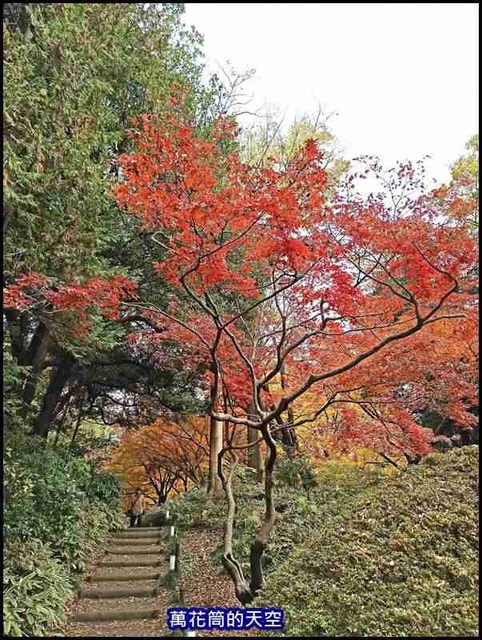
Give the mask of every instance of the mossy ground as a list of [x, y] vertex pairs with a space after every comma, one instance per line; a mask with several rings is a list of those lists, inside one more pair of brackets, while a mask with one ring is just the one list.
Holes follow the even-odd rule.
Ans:
[[[355, 467], [341, 463], [326, 464], [317, 476], [317, 485], [307, 492], [300, 487], [289, 487], [278, 478], [276, 493], [277, 520], [265, 558], [266, 587], [253, 604], [257, 606], [275, 606], [284, 609], [286, 617], [285, 636], [317, 637], [324, 636], [477, 636], [478, 599], [478, 447], [473, 446], [431, 455], [405, 472], [387, 474], [371, 467]], [[249, 575], [249, 547], [262, 516], [264, 505], [262, 487], [242, 477], [236, 482], [237, 510], [234, 546], [235, 555]], [[225, 515], [225, 501], [208, 501], [204, 489], [195, 489], [182, 499], [170, 501], [181, 527], [210, 526], [220, 531]], [[221, 572], [222, 535], [218, 532], [219, 544], [214, 554]]]
[[477, 636], [478, 613], [478, 447], [465, 447], [446, 454], [434, 454], [404, 473], [363, 489], [357, 499], [337, 506], [320, 525], [289, 557], [274, 570], [256, 604], [260, 606], [277, 606], [285, 610], [287, 624], [284, 635], [309, 637], [332, 636]]

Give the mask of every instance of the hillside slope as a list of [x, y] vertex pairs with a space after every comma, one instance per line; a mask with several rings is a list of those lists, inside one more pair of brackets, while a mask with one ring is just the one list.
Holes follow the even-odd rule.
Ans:
[[477, 635], [478, 601], [478, 446], [460, 448], [446, 454], [433, 454], [403, 474], [364, 488], [359, 500], [348, 502], [327, 516], [324, 523], [300, 545], [269, 577], [266, 588], [256, 602], [256, 606], [275, 606], [285, 609], [286, 623], [285, 635], [310, 637], [331, 636], [450, 636]]

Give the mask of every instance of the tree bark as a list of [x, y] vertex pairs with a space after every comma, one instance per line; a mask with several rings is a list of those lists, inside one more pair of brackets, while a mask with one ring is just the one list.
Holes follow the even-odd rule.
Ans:
[[55, 447], [58, 443], [58, 442], [60, 434], [63, 430], [63, 428], [66, 416], [72, 397], [73, 396], [69, 396], [65, 402], [63, 409], [63, 411], [62, 416], [58, 424], [54, 443]]
[[[220, 476], [218, 474], [218, 457], [222, 449], [223, 443], [223, 422], [215, 419], [211, 415], [210, 420], [209, 457], [209, 463], [208, 484], [207, 495], [212, 498], [216, 499], [222, 496], [222, 485]], [[213, 408], [217, 410], [218, 398], [214, 398], [214, 389], [212, 386], [211, 391], [211, 403]]]
[[210, 420], [210, 432], [209, 455], [209, 465], [208, 488], [207, 493], [210, 498], [219, 498], [221, 495], [221, 481], [218, 472], [218, 457], [222, 448], [223, 438], [223, 423], [211, 417]]
[[263, 482], [264, 469], [263, 466], [263, 459], [260, 447], [260, 443], [254, 444], [259, 438], [259, 434], [257, 430], [250, 427], [247, 427], [248, 444], [251, 445], [247, 451], [247, 459], [248, 466], [252, 467], [256, 472], [256, 481], [260, 483]]
[[218, 457], [218, 473], [222, 483], [228, 505], [228, 512], [224, 529], [224, 552], [222, 560], [223, 566], [230, 577], [234, 584], [236, 596], [241, 603], [245, 605], [253, 600], [253, 595], [245, 578], [240, 564], [236, 560], [233, 555], [232, 548], [232, 540], [236, 507], [234, 496], [232, 490], [232, 479], [238, 460], [238, 458], [233, 450], [229, 451], [231, 459], [231, 463], [227, 477], [224, 474], [222, 466], [224, 450], [221, 450]]
[[35, 422], [33, 430], [33, 434], [46, 438], [49, 432], [51, 422], [54, 416], [55, 410], [61, 395], [63, 389], [69, 377], [74, 364], [74, 360], [69, 358], [62, 361], [60, 365], [52, 370], [49, 386], [44, 397], [42, 408]]
[[[250, 446], [247, 451], [247, 464], [256, 471], [256, 481], [260, 483], [263, 482], [264, 469], [263, 464], [263, 458], [260, 443], [254, 444], [259, 438], [259, 432], [251, 427], [247, 427], [247, 441]], [[256, 419], [258, 417], [254, 408], [253, 403], [250, 403], [247, 413], [251, 419]]]
[[[273, 439], [268, 425], [264, 425], [261, 429], [262, 434], [268, 448], [268, 453], [265, 465], [265, 502], [266, 508], [263, 522], [251, 547], [250, 559], [251, 577], [249, 585], [244, 576], [241, 566], [233, 556], [232, 547], [232, 542], [236, 505], [232, 489], [232, 479], [238, 460], [235, 450], [228, 447], [222, 449], [218, 457], [218, 473], [221, 479], [228, 506], [228, 511], [224, 531], [224, 552], [222, 562], [225, 569], [234, 584], [236, 597], [244, 605], [251, 602], [263, 586], [264, 580], [262, 565], [262, 557], [267, 547], [268, 539], [275, 522], [276, 514], [274, 504], [273, 490], [274, 484], [273, 472], [277, 454], [276, 445]], [[226, 451], [232, 460], [226, 477], [222, 465], [223, 456]]]
[[[298, 444], [295, 431], [293, 428], [286, 428], [282, 429], [282, 443], [287, 456], [289, 459], [293, 459], [296, 455], [298, 451]], [[286, 367], [286, 363], [283, 363], [280, 373], [281, 381], [281, 386], [283, 390], [287, 388], [287, 382], [286, 378], [287, 374]], [[288, 420], [288, 424], [294, 424], [294, 414], [291, 405], [287, 410]]]
[[250, 562], [251, 573], [250, 588], [251, 592], [254, 598], [264, 584], [264, 579], [262, 565], [262, 557], [267, 547], [268, 539], [275, 522], [276, 514], [274, 504], [273, 488], [274, 484], [273, 472], [277, 454], [275, 442], [272, 437], [268, 426], [263, 428], [262, 434], [268, 448], [268, 453], [265, 466], [265, 503], [266, 507], [264, 520], [251, 547]]
[[40, 323], [29, 347], [26, 357], [26, 364], [31, 364], [32, 367], [28, 375], [23, 389], [22, 398], [23, 405], [21, 411], [21, 415], [24, 419], [26, 417], [36, 391], [40, 371], [47, 356], [51, 341], [50, 334], [44, 324]]
[[[79, 429], [82, 418], [84, 415], [82, 411], [83, 407], [83, 398], [81, 397], [80, 405], [75, 427], [72, 436], [70, 444], [70, 448], [73, 448]], [[92, 404], [91, 402], [91, 406], [92, 408]]]

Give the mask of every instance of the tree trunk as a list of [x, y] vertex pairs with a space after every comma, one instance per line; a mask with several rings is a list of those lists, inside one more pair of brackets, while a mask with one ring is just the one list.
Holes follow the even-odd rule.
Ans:
[[[256, 481], [261, 483], [263, 480], [264, 471], [263, 464], [263, 458], [261, 450], [260, 443], [254, 444], [259, 438], [259, 432], [251, 427], [247, 427], [247, 441], [250, 446], [247, 451], [247, 465], [256, 470]], [[258, 418], [252, 402], [251, 402], [247, 410], [248, 416], [252, 419], [256, 419]]]
[[55, 447], [58, 443], [58, 442], [60, 434], [63, 430], [63, 428], [66, 416], [70, 403], [72, 396], [69, 396], [66, 401], [64, 406], [64, 410], [63, 411], [62, 416], [58, 424], [54, 443]]
[[210, 420], [210, 434], [209, 457], [209, 465], [208, 488], [207, 495], [212, 498], [219, 498], [221, 495], [221, 481], [218, 472], [218, 456], [222, 448], [223, 438], [223, 423], [211, 417]]
[[232, 479], [238, 461], [238, 457], [233, 450], [229, 451], [231, 462], [227, 477], [224, 475], [222, 466], [223, 450], [221, 450], [218, 459], [218, 473], [222, 483], [228, 505], [228, 511], [224, 531], [224, 551], [222, 561], [223, 566], [234, 584], [236, 597], [244, 606], [253, 600], [253, 595], [247, 582], [244, 577], [241, 565], [237, 562], [233, 555], [232, 548], [232, 540], [236, 507], [234, 496], [232, 490]]
[[[288, 427], [283, 429], [282, 430], [282, 443], [287, 456], [289, 459], [293, 459], [296, 455], [298, 451], [298, 444], [296, 436], [295, 429]], [[287, 377], [286, 365], [284, 362], [280, 371], [281, 379], [281, 385], [282, 389], [287, 389], [287, 382], [286, 375]], [[288, 424], [294, 424], [294, 414], [292, 409], [290, 406], [287, 411], [288, 417]]]
[[264, 520], [251, 547], [250, 562], [251, 573], [250, 590], [254, 598], [264, 584], [264, 579], [262, 565], [262, 557], [267, 547], [268, 539], [275, 522], [276, 514], [274, 504], [273, 489], [274, 485], [273, 472], [277, 454], [275, 443], [268, 426], [263, 429], [263, 436], [268, 448], [268, 454], [266, 459], [265, 472], [265, 503], [266, 507]]
[[25, 323], [26, 314], [22, 314], [16, 309], [5, 308], [3, 312], [6, 320], [6, 327], [10, 336], [11, 348], [11, 352], [14, 359], [18, 362], [24, 349], [24, 334], [23, 327]]
[[27, 360], [26, 364], [31, 364], [32, 367], [28, 375], [23, 389], [22, 398], [23, 405], [20, 413], [23, 418], [26, 417], [36, 391], [40, 371], [45, 360], [51, 343], [51, 339], [47, 328], [41, 322], [33, 338], [28, 350], [31, 353], [26, 356]]
[[412, 455], [408, 453], [404, 453], [404, 455], [409, 465], [413, 464], [417, 464], [421, 461], [422, 457], [420, 454], [416, 454]]
[[[216, 499], [222, 496], [222, 485], [220, 476], [218, 474], [218, 457], [222, 449], [223, 443], [223, 422], [217, 420], [210, 416], [210, 430], [209, 453], [209, 463], [208, 484], [207, 495], [212, 498]], [[220, 398], [215, 396], [215, 390], [213, 385], [211, 388], [211, 407], [217, 411]]]
[[74, 359], [68, 358], [61, 363], [57, 368], [52, 369], [50, 382], [44, 397], [42, 408], [35, 422], [33, 430], [33, 435], [39, 435], [44, 438], [47, 437], [54, 414], [63, 389], [70, 375], [74, 363]]
[[5, 3], [4, 8], [4, 20], [6, 25], [12, 29], [16, 29], [26, 36], [29, 32], [31, 38], [30, 25], [30, 19], [27, 10], [28, 3]]
[[[232, 479], [238, 460], [235, 449], [222, 449], [218, 457], [218, 471], [228, 504], [228, 510], [224, 532], [224, 552], [222, 562], [235, 587], [236, 598], [244, 605], [250, 603], [255, 597], [264, 584], [262, 565], [262, 558], [267, 546], [268, 539], [275, 522], [276, 514], [274, 504], [273, 489], [274, 485], [273, 472], [277, 453], [275, 443], [270, 432], [269, 426], [265, 425], [260, 429], [268, 448], [265, 469], [265, 503], [266, 507], [264, 520], [251, 547], [250, 561], [251, 573], [251, 579], [249, 585], [244, 576], [241, 566], [233, 555], [232, 542], [236, 505], [232, 489]], [[226, 477], [221, 463], [225, 452], [229, 452], [231, 463]]]
[[84, 414], [82, 413], [83, 405], [83, 400], [81, 397], [81, 401], [75, 427], [72, 436], [70, 444], [70, 448], [73, 448], [79, 429], [82, 418]]
[[[260, 483], [263, 482], [264, 469], [263, 468], [263, 459], [259, 441], [257, 444], [253, 444], [247, 451], [247, 459], [248, 466], [252, 467], [256, 472], [256, 481]], [[255, 443], [259, 437], [259, 432], [251, 427], [247, 427], [248, 444]]]

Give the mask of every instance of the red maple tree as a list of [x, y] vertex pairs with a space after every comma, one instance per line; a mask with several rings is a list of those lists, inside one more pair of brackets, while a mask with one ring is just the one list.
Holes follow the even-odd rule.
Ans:
[[74, 337], [83, 338], [87, 335], [90, 326], [89, 317], [89, 312], [94, 310], [107, 319], [116, 319], [120, 317], [120, 302], [124, 299], [136, 300], [136, 284], [123, 276], [116, 276], [108, 280], [101, 278], [93, 278], [82, 284], [73, 283], [53, 285], [51, 279], [44, 275], [31, 272], [18, 277], [15, 282], [4, 289], [4, 307], [22, 310], [35, 307], [43, 314], [52, 318], [61, 317], [64, 325], [67, 329], [68, 333]]
[[[266, 516], [251, 548], [251, 578], [249, 585], [232, 553], [231, 539], [235, 505], [230, 483], [237, 459], [237, 447], [228, 440], [219, 457], [228, 451], [232, 462], [228, 475], [217, 465], [229, 504], [223, 561], [241, 602], [249, 602], [263, 584], [261, 558], [275, 519], [272, 475], [277, 453], [273, 436], [280, 423], [292, 429], [315, 420], [334, 404], [349, 406], [359, 393], [378, 394], [379, 401], [391, 397], [401, 378], [391, 374], [405, 345], [417, 346], [416, 340], [438, 322], [456, 318], [461, 322], [469, 305], [470, 274], [476, 251], [474, 238], [440, 216], [423, 197], [403, 195], [389, 203], [383, 195], [357, 196], [352, 190], [326, 202], [326, 176], [316, 144], [310, 140], [287, 167], [279, 168], [275, 160], [260, 167], [243, 164], [237, 153], [225, 153], [225, 143], [236, 135], [231, 121], [219, 120], [211, 141], [199, 136], [191, 125], [171, 117], [161, 123], [147, 114], [135, 121], [132, 133], [138, 152], [121, 158], [123, 178], [115, 193], [118, 204], [140, 219], [143, 228], [165, 249], [165, 260], [155, 266], [173, 289], [167, 310], [145, 305], [145, 312], [159, 316], [167, 331], [156, 339], [177, 339], [189, 346], [193, 359], [204, 359], [212, 373], [211, 414], [214, 420], [255, 430], [266, 445], [265, 486]], [[395, 404], [388, 420], [399, 424], [412, 450], [424, 453], [428, 450], [427, 438], [407, 412]], [[392, 177], [397, 186], [417, 185], [412, 165], [400, 165]], [[308, 392], [317, 399], [309, 411], [293, 411]], [[379, 411], [370, 424], [386, 429], [387, 421]], [[349, 426], [356, 428], [358, 412]], [[284, 384], [276, 384], [283, 372]]]

